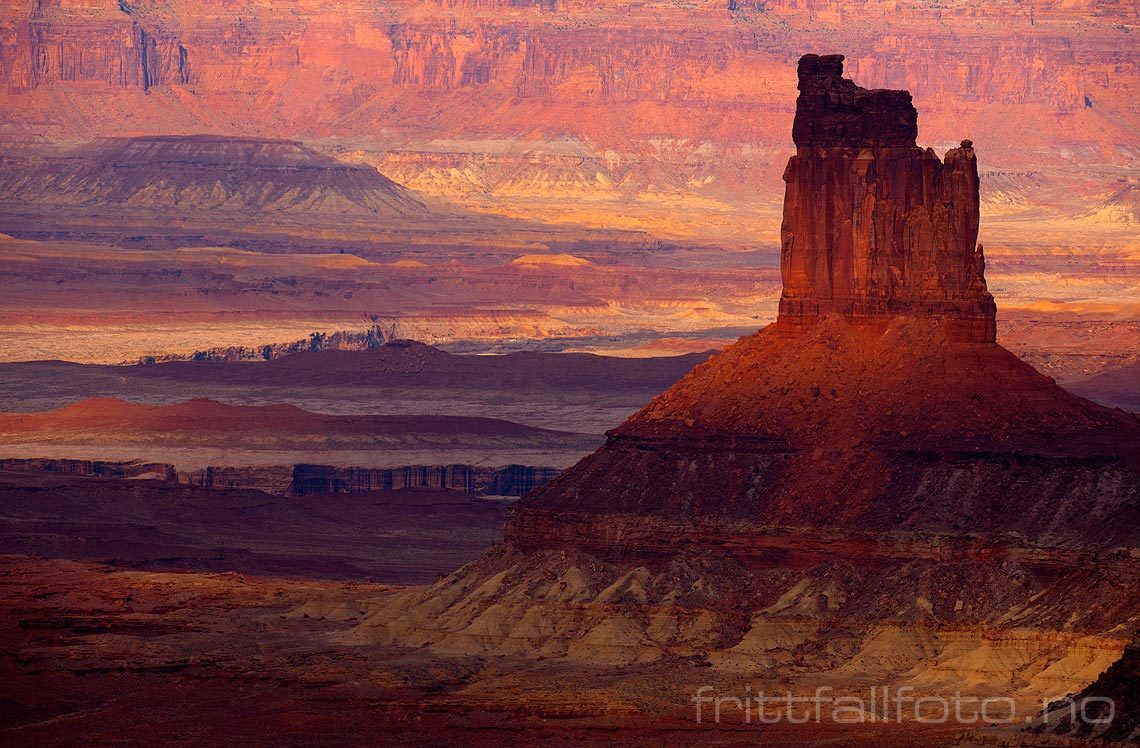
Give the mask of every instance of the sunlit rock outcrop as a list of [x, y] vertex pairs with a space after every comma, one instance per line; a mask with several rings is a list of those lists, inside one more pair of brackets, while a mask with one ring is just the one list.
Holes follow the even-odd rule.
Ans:
[[779, 310], [783, 318], [811, 318], [830, 311], [860, 316], [907, 313], [921, 315], [944, 314], [963, 322], [963, 333], [977, 340], [995, 340], [995, 304], [985, 285], [983, 249], [976, 244], [979, 225], [979, 181], [976, 157], [970, 140], [947, 152], [943, 161], [932, 150], [916, 147], [917, 113], [906, 91], [867, 90], [842, 77], [843, 55], [807, 55], [799, 61], [799, 95], [792, 135], [798, 151], [789, 161], [783, 178], [787, 184], [781, 233], [783, 289]]

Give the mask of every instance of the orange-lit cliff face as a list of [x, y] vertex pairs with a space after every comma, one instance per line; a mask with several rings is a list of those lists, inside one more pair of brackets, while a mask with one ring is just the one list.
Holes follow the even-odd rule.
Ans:
[[[555, 220], [648, 228], [664, 235], [776, 241], [768, 214], [779, 197], [772, 186], [787, 152], [785, 140], [795, 82], [791, 64], [805, 48], [843, 48], [850, 73], [869, 87], [906, 88], [924, 110], [922, 141], [942, 148], [966, 137], [987, 142], [987, 160], [999, 168], [1133, 163], [1137, 146], [1135, 91], [1140, 65], [1126, 26], [1138, 17], [1128, 3], [942, 4], [705, 1], [696, 3], [502, 2], [205, 2], [88, 0], [82, 3], [20, 1], [0, 10], [0, 100], [10, 136], [85, 139], [93, 135], [221, 133], [324, 140], [328, 150], [373, 164], [402, 184], [494, 210]], [[1076, 193], [1100, 198], [1112, 192], [1104, 177], [1081, 183]], [[1025, 174], [1011, 176], [1020, 191]]]
[[[586, 135], [622, 146], [629, 136], [675, 136], [743, 142], [784, 131], [784, 123], [771, 118], [733, 119], [732, 111], [773, 109], [790, 114], [785, 95], [795, 84], [787, 65], [820, 31], [828, 32], [828, 45], [849, 50], [851, 72], [869, 87], [906, 87], [931, 113], [976, 111], [995, 105], [1031, 105], [1054, 115], [1075, 114], [1088, 107], [1108, 115], [1136, 115], [1130, 96], [1139, 64], [1120, 25], [1138, 20], [1136, 8], [1126, 3], [961, 3], [951, 7], [889, 2], [868, 4], [776, 2], [618, 3], [580, 2], [264, 2], [260, 3], [90, 0], [82, 2], [16, 0], [4, 9], [1, 71], [10, 94], [81, 85], [111, 90], [205, 95], [205, 105], [168, 101], [192, 116], [225, 113], [227, 105], [256, 99], [276, 106], [243, 113], [231, 128], [269, 127], [294, 134], [369, 130], [406, 126], [440, 135], [500, 131], [508, 124], [531, 125], [536, 133]], [[567, 121], [560, 114], [594, 110], [601, 103], [625, 109], [622, 116]], [[945, 140], [956, 123], [933, 125], [927, 139]], [[306, 88], [320, 89], [321, 99], [296, 95]], [[426, 110], [444, 116], [427, 122], [415, 118]], [[318, 122], [306, 118], [316, 107], [323, 116]]]

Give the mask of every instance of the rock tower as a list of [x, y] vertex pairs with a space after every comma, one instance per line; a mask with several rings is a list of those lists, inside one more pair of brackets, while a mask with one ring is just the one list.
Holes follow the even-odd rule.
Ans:
[[830, 313], [858, 316], [908, 315], [945, 317], [960, 338], [985, 342], [995, 340], [995, 304], [985, 285], [983, 249], [977, 245], [979, 222], [979, 185], [976, 156], [968, 139], [940, 160], [933, 150], [917, 147], [917, 113], [906, 91], [867, 90], [842, 77], [843, 55], [804, 55], [798, 64], [799, 92], [792, 136], [798, 149], [785, 170], [786, 191], [781, 235], [783, 292], [780, 302], [780, 319], [807, 322]]

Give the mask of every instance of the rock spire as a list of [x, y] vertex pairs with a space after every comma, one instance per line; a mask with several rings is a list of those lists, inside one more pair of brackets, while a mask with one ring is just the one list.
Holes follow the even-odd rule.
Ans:
[[843, 55], [808, 55], [798, 61], [799, 92], [792, 136], [797, 148], [785, 171], [786, 192], [781, 233], [783, 294], [780, 303], [781, 320], [808, 322], [824, 314], [837, 313], [855, 317], [901, 315], [946, 317], [957, 336], [982, 343], [995, 340], [995, 304], [985, 285], [983, 250], [977, 243], [979, 223], [979, 185], [976, 159], [971, 140], [964, 140], [941, 161], [933, 150], [917, 147], [917, 113], [907, 91], [865, 90], [842, 76]]

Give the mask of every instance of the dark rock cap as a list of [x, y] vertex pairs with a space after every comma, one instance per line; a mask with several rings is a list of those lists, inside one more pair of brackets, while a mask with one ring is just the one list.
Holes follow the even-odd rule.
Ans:
[[909, 92], [883, 89], [869, 90], [863, 89], [850, 80], [842, 77], [844, 56], [807, 54], [800, 58], [798, 65], [798, 88], [800, 92], [793, 128], [793, 139], [798, 147], [914, 147], [917, 135], [917, 114]]

